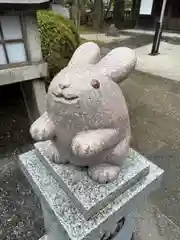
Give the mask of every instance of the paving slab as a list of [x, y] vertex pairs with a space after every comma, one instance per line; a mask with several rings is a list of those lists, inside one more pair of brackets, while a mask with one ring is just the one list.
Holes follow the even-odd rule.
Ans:
[[[149, 35], [154, 36], [155, 32], [154, 30], [150, 30], [136, 29], [124, 29], [126, 30], [121, 30], [122, 33], [131, 34], [147, 35]], [[176, 38], [180, 39], [180, 35], [179, 33], [175, 33], [171, 32], [163, 31], [162, 35], [163, 37]]]
[[165, 174], [164, 174], [161, 187], [158, 191], [153, 193], [151, 197], [153, 202], [160, 210], [162, 212], [175, 223], [179, 226], [180, 226], [180, 214], [179, 216], [180, 208], [180, 186], [180, 151], [178, 150], [173, 150], [168, 146], [164, 147], [156, 152], [150, 156], [149, 157], [153, 162], [165, 170]]
[[137, 57], [138, 59], [136, 69], [143, 72], [149, 73], [166, 78], [173, 80], [180, 81], [180, 70], [179, 72], [180, 64], [179, 58], [180, 54], [180, 45], [171, 44], [166, 42], [162, 41], [160, 45], [159, 54], [155, 56], [152, 56], [148, 54], [150, 53], [152, 48], [152, 44], [149, 44], [145, 46], [139, 47], [141, 48], [136, 48]]
[[38, 240], [44, 233], [44, 224], [41, 211], [40, 204], [38, 199], [35, 195], [31, 187], [24, 176], [22, 172], [19, 168], [17, 159], [13, 159], [9, 160], [8, 163], [1, 167], [0, 172], [0, 239], [3, 240]]
[[[180, 85], [179, 81], [171, 81], [170, 79], [158, 76], [153, 75], [145, 72], [137, 71], [133, 71], [130, 75], [128, 79], [132, 81], [130, 81], [128, 82], [132, 83], [132, 82], [136, 84], [140, 87], [144, 89], [150, 89], [156, 91], [164, 92], [168, 92], [179, 95], [180, 93]], [[127, 80], [123, 82], [126, 83], [127, 81]]]
[[[145, 35], [141, 36], [133, 36], [126, 38], [123, 40], [115, 40], [115, 39], [112, 41], [102, 43], [104, 42], [103, 41], [98, 43], [101, 49], [101, 55], [103, 56], [112, 49], [116, 48], [117, 47], [128, 47], [132, 49], [135, 49], [148, 44], [152, 43], [152, 37], [150, 36]], [[99, 39], [100, 41], [100, 38]]]
[[81, 38], [86, 39], [90, 41], [101, 41], [105, 43], [109, 43], [113, 41], [122, 41], [126, 39], [130, 38], [130, 36], [124, 35], [123, 35], [116, 37], [106, 36], [106, 34], [104, 33], [91, 33], [87, 34], [87, 33], [85, 34], [81, 34]]
[[[137, 146], [141, 147], [141, 150], [147, 154], [151, 153], [152, 148], [154, 148], [154, 152], [166, 145], [173, 146], [179, 146], [180, 144], [180, 137], [179, 139], [180, 131], [180, 121], [176, 119], [171, 118], [168, 116], [164, 114], [155, 111], [145, 105], [141, 105], [143, 106], [138, 107], [130, 112], [130, 117], [132, 129], [132, 134], [134, 139], [135, 137], [137, 145]], [[140, 139], [145, 139], [149, 141], [149, 147], [144, 144], [144, 142]]]
[[165, 115], [169, 116], [169, 120], [174, 119], [180, 120], [180, 107], [179, 103], [180, 99], [180, 82], [171, 80], [146, 73], [134, 71], [127, 80], [121, 83], [120, 86], [122, 90], [128, 105], [130, 111], [140, 106], [145, 105], [152, 109], [153, 111], [161, 113]]
[[180, 210], [179, 188], [180, 184], [180, 153], [179, 149], [180, 145], [179, 139], [180, 120], [179, 122], [180, 104], [180, 90], [179, 92], [180, 82], [169, 80], [155, 76], [146, 73], [134, 72], [129, 79], [125, 81], [121, 84], [121, 88], [128, 102], [129, 106], [132, 129], [133, 142], [132, 140], [133, 147], [163, 169], [166, 171], [163, 177], [161, 188], [151, 196], [154, 204], [169, 218], [179, 226], [180, 226], [180, 218], [179, 214]]
[[135, 235], [134, 240], [179, 240], [180, 238], [180, 228], [156, 208], [155, 206], [148, 203], [145, 210], [140, 212], [137, 218]]

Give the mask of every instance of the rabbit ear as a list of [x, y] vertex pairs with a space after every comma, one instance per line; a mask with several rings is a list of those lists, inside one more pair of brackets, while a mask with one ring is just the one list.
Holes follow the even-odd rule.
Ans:
[[136, 56], [135, 51], [125, 47], [120, 47], [114, 49], [105, 56], [101, 61], [96, 64], [97, 68], [104, 74], [109, 76], [112, 80], [116, 82], [120, 82], [125, 79], [128, 75], [135, 67], [137, 61], [137, 57]]
[[68, 65], [68, 66], [77, 65], [81, 66], [82, 65], [91, 64], [95, 64], [99, 61], [100, 57], [100, 49], [97, 44], [96, 44], [92, 42], [88, 42], [83, 44], [78, 48], [77, 48], [72, 57]]

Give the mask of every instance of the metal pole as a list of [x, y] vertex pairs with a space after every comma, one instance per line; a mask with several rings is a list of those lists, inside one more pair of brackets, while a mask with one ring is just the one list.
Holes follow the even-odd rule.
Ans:
[[152, 50], [150, 55], [157, 55], [159, 50], [160, 43], [163, 29], [164, 18], [165, 12], [167, 1], [168, 0], [163, 0], [163, 3], [161, 11], [160, 18], [156, 25], [155, 33], [154, 37], [153, 42]]

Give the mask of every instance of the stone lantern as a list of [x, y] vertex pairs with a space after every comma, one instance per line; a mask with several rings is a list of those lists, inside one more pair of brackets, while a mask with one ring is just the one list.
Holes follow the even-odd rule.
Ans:
[[47, 76], [47, 63], [43, 62], [40, 41], [40, 37], [37, 25], [36, 10], [41, 9], [46, 9], [50, 7], [50, 0], [0, 0], [0, 86], [19, 82], [23, 93], [25, 103], [30, 120], [32, 121], [45, 110], [45, 95], [46, 93], [43, 78]]

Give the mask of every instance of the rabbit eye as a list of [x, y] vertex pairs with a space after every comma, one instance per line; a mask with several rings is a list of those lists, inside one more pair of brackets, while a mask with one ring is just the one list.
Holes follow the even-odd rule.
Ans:
[[93, 88], [98, 89], [100, 88], [100, 82], [99, 81], [94, 79], [95, 80], [92, 80], [91, 84]]

